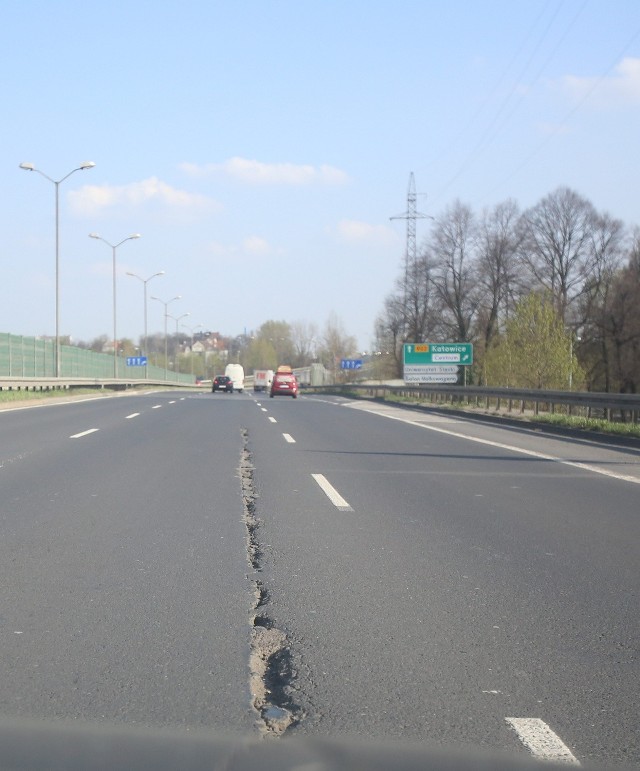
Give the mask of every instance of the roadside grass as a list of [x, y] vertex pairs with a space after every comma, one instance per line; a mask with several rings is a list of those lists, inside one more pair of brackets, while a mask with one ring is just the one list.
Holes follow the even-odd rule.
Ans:
[[640, 438], [640, 424], [613, 422], [602, 419], [590, 418], [574, 416], [538, 414], [535, 422], [546, 423], [556, 426], [567, 427], [602, 433], [613, 434], [621, 436]]
[[0, 390], [0, 403], [11, 403], [29, 401], [40, 401], [55, 398], [86, 395], [105, 394], [104, 389], [81, 388], [83, 389], [73, 389], [73, 391], [57, 389], [44, 390], [40, 391], [16, 390]]

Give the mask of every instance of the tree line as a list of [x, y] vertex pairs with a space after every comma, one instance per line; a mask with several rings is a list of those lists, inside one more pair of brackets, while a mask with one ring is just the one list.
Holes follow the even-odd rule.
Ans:
[[[165, 366], [165, 349], [167, 354], [166, 364], [171, 370], [186, 373], [190, 372], [199, 377], [209, 378], [223, 373], [227, 362], [241, 363], [248, 374], [257, 369], [276, 369], [278, 365], [286, 364], [293, 367], [307, 366], [312, 362], [320, 362], [337, 377], [337, 363], [343, 358], [352, 357], [356, 348], [356, 340], [343, 329], [342, 321], [333, 313], [322, 328], [313, 323], [304, 321], [292, 322], [281, 320], [266, 320], [256, 331], [236, 336], [220, 336], [214, 349], [206, 345], [208, 339], [213, 333], [203, 330], [190, 335], [177, 333], [165, 336], [159, 333], [149, 334], [147, 341], [147, 354], [151, 364]], [[107, 335], [102, 335], [89, 342], [76, 342], [76, 346], [102, 352], [113, 351], [113, 344]], [[123, 357], [139, 355], [143, 350], [143, 339], [137, 346], [131, 338], [118, 339], [118, 353]], [[194, 353], [192, 346], [198, 342], [206, 344], [204, 353]]]
[[499, 386], [580, 389], [603, 391], [638, 392], [640, 378], [640, 229], [628, 229], [623, 222], [597, 210], [591, 202], [567, 187], [560, 187], [523, 212], [513, 199], [479, 212], [457, 200], [438, 217], [414, 258], [406, 258], [393, 291], [386, 297], [375, 326], [376, 348], [387, 355], [388, 376], [402, 377], [402, 345], [406, 342], [473, 342], [475, 362], [467, 382]]

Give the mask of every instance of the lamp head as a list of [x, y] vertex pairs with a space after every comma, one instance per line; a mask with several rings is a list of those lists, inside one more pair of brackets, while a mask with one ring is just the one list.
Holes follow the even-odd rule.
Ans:
[[31, 171], [35, 170], [35, 167], [33, 163], [28, 162], [24, 162], [19, 164], [19, 167], [22, 169]]
[[86, 161], [82, 163], [81, 163], [79, 167], [82, 170], [86, 170], [95, 167], [95, 162], [91, 161]]

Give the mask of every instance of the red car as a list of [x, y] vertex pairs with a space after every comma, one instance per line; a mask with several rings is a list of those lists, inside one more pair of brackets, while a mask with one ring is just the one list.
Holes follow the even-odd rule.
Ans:
[[298, 387], [298, 383], [296, 378], [292, 373], [278, 372], [274, 375], [269, 396], [272, 398], [276, 395], [289, 395], [297, 399]]

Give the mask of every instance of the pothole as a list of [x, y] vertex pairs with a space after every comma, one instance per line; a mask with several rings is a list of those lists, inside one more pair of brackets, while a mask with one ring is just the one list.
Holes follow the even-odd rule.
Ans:
[[247, 532], [247, 560], [253, 572], [253, 605], [250, 611], [250, 689], [252, 705], [258, 716], [258, 725], [264, 736], [278, 737], [302, 718], [302, 711], [295, 703], [293, 697], [293, 683], [295, 676], [292, 660], [291, 645], [285, 633], [276, 627], [268, 612], [268, 594], [261, 580], [255, 574], [261, 572], [263, 553], [259, 542], [260, 521], [256, 512], [257, 496], [254, 483], [254, 469], [248, 445], [248, 430], [242, 429], [243, 447], [240, 464], [243, 502], [243, 518]]

